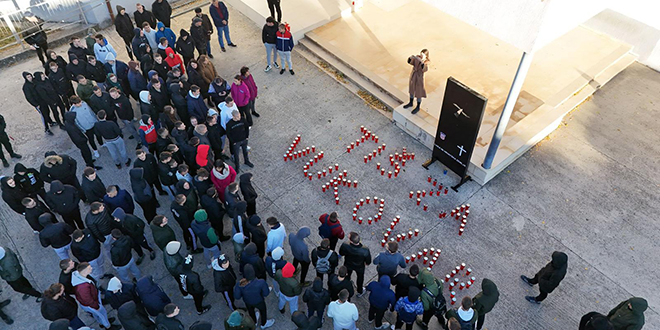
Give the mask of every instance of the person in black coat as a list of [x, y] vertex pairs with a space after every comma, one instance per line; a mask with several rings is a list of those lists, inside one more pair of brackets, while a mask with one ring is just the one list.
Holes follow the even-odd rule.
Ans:
[[317, 277], [313, 282], [312, 287], [305, 290], [303, 297], [303, 302], [307, 303], [308, 311], [308, 317], [312, 317], [316, 312], [316, 314], [320, 320], [324, 317], [324, 311], [331, 301], [331, 299], [329, 291], [323, 288], [323, 282], [321, 278]]
[[[206, 124], [208, 132], [207, 134], [214, 156], [214, 161], [220, 159], [227, 157], [223, 157], [222, 151], [224, 147], [224, 142], [223, 138], [226, 133], [224, 129], [218, 122], [218, 115], [215, 115], [206, 117]], [[248, 213], [249, 216], [254, 213]]]
[[106, 120], [114, 122], [117, 122], [117, 117], [115, 111], [114, 103], [108, 92], [102, 91], [100, 87], [94, 85], [93, 89], [93, 93], [90, 98], [89, 104], [95, 114], [98, 114], [99, 110], [104, 110], [106, 113]]
[[128, 282], [123, 282], [117, 277], [112, 277], [107, 284], [107, 288], [105, 292], [105, 298], [104, 302], [110, 305], [113, 309], [118, 310], [121, 306], [130, 301], [135, 303], [142, 308], [142, 312], [146, 317], [146, 312], [141, 305], [141, 301], [139, 297], [136, 292], [134, 283]]
[[194, 58], [195, 45], [193, 40], [191, 37], [189, 32], [182, 28], [180, 31], [179, 37], [176, 42], [174, 50], [178, 53], [182, 55], [184, 61], [184, 65], [188, 66], [189, 62]]
[[86, 166], [95, 168], [100, 170], [102, 167], [94, 165], [94, 160], [89, 146], [87, 137], [84, 132], [82, 132], [75, 122], [76, 116], [76, 112], [68, 111], [64, 116], [65, 126], [64, 128], [74, 145], [79, 149], [84, 160]]
[[116, 6], [117, 12], [114, 23], [116, 30], [125, 43], [126, 48], [129, 56], [132, 60], [134, 59], [133, 55], [133, 51], [131, 47], [132, 40], [134, 36], [133, 30], [135, 26], [134, 25], [130, 17], [126, 12], [125, 8], [119, 5]]
[[54, 50], [49, 50], [46, 52], [47, 56], [47, 63], [48, 64], [44, 65], [44, 70], [48, 70], [51, 63], [55, 63], [59, 66], [57, 67], [64, 69], [68, 63], [66, 61], [62, 56], [58, 55], [57, 54]]
[[95, 56], [88, 56], [88, 62], [86, 66], [86, 74], [85, 76], [89, 79], [93, 80], [99, 84], [105, 83], [107, 75], [106, 69], [103, 63], [102, 63], [95, 58]]
[[96, 240], [88, 229], [81, 230], [79, 229], [74, 231], [72, 235], [73, 241], [71, 244], [71, 251], [73, 255], [80, 263], [85, 262], [89, 263], [92, 267], [92, 271], [91, 276], [98, 281], [104, 276], [104, 258], [101, 254], [101, 246], [100, 242]]
[[157, 20], [163, 23], [166, 27], [170, 28], [170, 19], [172, 12], [172, 8], [167, 0], [157, 0], [152, 3], [152, 10], [153, 14]]
[[81, 62], [86, 62], [88, 55], [94, 55], [93, 49], [88, 49], [86, 43], [81, 41], [80, 37], [74, 36], [70, 38], [70, 47], [67, 52], [69, 56], [71, 63], [72, 56], [70, 55], [75, 55], [75, 58], [83, 64], [85, 64]]
[[151, 96], [151, 103], [159, 113], [162, 113], [166, 105], [170, 105], [170, 101], [167, 92], [158, 79], [152, 78], [151, 83], [151, 87], [149, 88], [149, 92]]
[[24, 15], [22, 23], [22, 29], [21, 33], [25, 42], [30, 45], [31, 49], [36, 51], [39, 59], [44, 65], [48, 59], [45, 56], [48, 49], [48, 44], [47, 35], [42, 26], [44, 21], [27, 10]]
[[212, 260], [212, 265], [215, 291], [222, 294], [229, 308], [232, 310], [236, 310], [234, 295], [234, 287], [237, 281], [237, 277], [229, 260], [223, 253], [218, 258]]
[[141, 52], [140, 47], [142, 45], [148, 45], [148, 41], [141, 28], [135, 27], [133, 30], [133, 34], [131, 42], [132, 52], [135, 57], [138, 61], [142, 62], [141, 58], [147, 48], [145, 47]]
[[72, 227], [81, 229], [86, 228], [82, 220], [79, 205], [80, 200], [78, 191], [72, 186], [64, 184], [58, 180], [56, 180], [51, 182], [50, 189], [47, 194], [47, 202], [51, 209], [61, 215], [64, 221]]
[[2, 197], [5, 202], [9, 207], [17, 213], [21, 215], [25, 214], [25, 207], [22, 203], [22, 200], [29, 196], [18, 187], [14, 179], [10, 177], [2, 177], [0, 180], [0, 185], [2, 188]]
[[245, 202], [247, 203], [247, 208], [246, 212], [248, 217], [250, 217], [256, 213], [256, 199], [258, 195], [256, 191], [252, 185], [251, 180], [253, 175], [250, 173], [243, 173], [239, 178], [241, 193]]
[[133, 249], [137, 252], [139, 257], [136, 263], [139, 266], [142, 262], [144, 255], [143, 248], [150, 252], [150, 259], [155, 260], [155, 252], [149, 245], [146, 239], [144, 231], [145, 225], [145, 221], [132, 214], [126, 214], [122, 208], [117, 208], [112, 213], [114, 220], [118, 223], [118, 227], [123, 233], [131, 238], [133, 242]]
[[106, 188], [106, 193], [103, 197], [103, 202], [109, 209], [110, 213], [114, 212], [116, 208], [122, 208], [126, 213], [130, 214], [134, 213], [135, 206], [133, 198], [129, 192], [123, 189], [121, 189], [116, 185], [111, 185]]
[[145, 313], [141, 313], [138, 309], [137, 304], [133, 301], [126, 302], [118, 308], [117, 313], [118, 318], [124, 330], [155, 330], [155, 325], [149, 318]]
[[63, 154], [58, 154], [53, 151], [49, 151], [45, 153], [44, 163], [40, 167], [41, 180], [50, 183], [55, 180], [58, 180], [65, 184], [73, 186], [80, 191], [82, 197], [82, 191], [76, 175], [76, 170], [77, 162], [70, 156]]
[[312, 264], [316, 267], [318, 259], [327, 257], [329, 252], [333, 254], [327, 259], [330, 265], [328, 272], [322, 273], [317, 269], [316, 276], [322, 280], [325, 274], [334, 274], [335, 270], [338, 265], [338, 256], [330, 247], [330, 241], [328, 238], [324, 238], [321, 242], [320, 246], [312, 250], [311, 255], [311, 260]]
[[97, 174], [93, 167], [87, 167], [83, 170], [82, 185], [82, 189], [89, 203], [94, 202], [103, 202], [104, 197], [106, 192], [106, 188], [100, 177]]
[[22, 90], [25, 98], [31, 106], [33, 106], [42, 117], [42, 121], [44, 125], [45, 131], [48, 135], [53, 135], [49, 128], [49, 125], [55, 125], [50, 118], [50, 114], [46, 115], [41, 109], [41, 103], [43, 103], [36, 90], [36, 85], [34, 81], [33, 82], [34, 78], [30, 72], [23, 72], [22, 75], [24, 79], [24, 83], [22, 87]]
[[39, 220], [39, 216], [43, 214], [51, 214], [53, 223], [57, 223], [57, 220], [49, 208], [42, 202], [35, 198], [29, 197], [25, 197], [22, 201], [22, 203], [25, 208], [24, 214], [26, 220], [35, 233], [40, 232], [44, 227], [40, 224]]
[[[189, 116], [187, 106], [187, 102], [183, 93], [182, 82], [174, 82], [168, 86], [171, 98], [173, 104], [176, 109], [176, 112], [180, 119], [181, 119], [182, 123], [189, 122]], [[181, 145], [182, 143], [177, 138], [177, 144]], [[182, 142], [187, 142], [187, 136], [185, 141]], [[173, 135], [175, 130], [172, 130]]]
[[69, 56], [69, 63], [66, 67], [66, 73], [69, 80], [77, 82], [77, 77], [80, 75], [85, 76], [87, 73], [86, 65], [86, 61], [85, 61], [74, 54], [70, 53]]
[[143, 173], [143, 177], [149, 185], [158, 190], [160, 195], [168, 195], [162, 187], [159, 179], [158, 170], [158, 162], [154, 156], [150, 153], [146, 153], [143, 149], [139, 149], [135, 151], [137, 156], [134, 163], [133, 168], [140, 168], [144, 169]]
[[194, 17], [191, 24], [190, 31], [191, 37], [195, 46], [197, 50], [200, 55], [208, 55], [207, 48], [207, 44], [210, 39], [210, 32], [203, 26], [203, 22], [202, 18]]
[[158, 314], [162, 312], [164, 307], [171, 302], [170, 298], [163, 291], [153, 280], [152, 276], [146, 276], [137, 281], [136, 291], [149, 315], [153, 317], [157, 316]]
[[55, 283], [45, 290], [44, 294], [44, 298], [41, 304], [41, 314], [46, 320], [55, 321], [62, 319], [66, 319], [72, 328], [86, 326], [77, 315], [78, 309], [78, 305], [74, 298], [65, 293], [65, 288], [63, 284], [59, 283]]
[[[344, 265], [348, 271], [349, 280], [354, 270], [356, 272], [357, 276], [356, 282], [358, 295], [362, 295], [365, 291], [363, 285], [365, 267], [371, 264], [372, 261], [370, 252], [368, 248], [362, 245], [359, 234], [355, 232], [349, 232], [349, 241], [342, 244], [339, 251], [340, 255], [344, 256]], [[336, 300], [335, 296], [333, 296], [333, 300]]]
[[139, 3], [135, 5], [137, 10], [134, 13], [134, 19], [136, 26], [141, 27], [144, 22], [150, 23], [149, 24], [152, 29], [156, 29], [156, 18], [153, 13], [145, 9], [144, 6]]
[[13, 177], [16, 184], [19, 188], [29, 196], [36, 199], [38, 194], [45, 202], [46, 193], [44, 187], [44, 183], [40, 176], [40, 173], [34, 168], [27, 168], [21, 163], [17, 163], [14, 168], [14, 175]]
[[567, 271], [567, 261], [568, 257], [564, 252], [555, 251], [552, 255], [552, 261], [550, 262], [537, 273], [533, 278], [529, 278], [524, 275], [521, 275], [521, 279], [526, 283], [531, 286], [539, 284], [540, 293], [537, 297], [529, 296], [524, 297], [530, 302], [538, 304], [546, 298], [549, 293], [553, 292], [556, 287], [558, 286], [565, 276]]
[[[48, 77], [60, 98], [64, 104], [66, 109], [69, 109], [70, 107], [69, 97], [75, 95], [72, 84], [65, 70], [67, 64], [61, 65], [54, 62], [51, 62], [48, 71]], [[59, 55], [58, 58], [62, 58]]]
[[[353, 283], [350, 278], [350, 275], [346, 266], [341, 266], [336, 274], [330, 274], [328, 282], [328, 288], [332, 301], [338, 299], [340, 291], [344, 289], [348, 291], [349, 295], [348, 300], [354, 295], [354, 287]], [[363, 291], [366, 292], [366, 289]]]
[[245, 265], [251, 265], [254, 269], [257, 278], [261, 279], [266, 280], [266, 276], [265, 265], [263, 259], [261, 259], [257, 253], [257, 246], [252, 242], [247, 244], [241, 255], [240, 266], [240, 270], [242, 274], [244, 271]]
[[144, 216], [149, 223], [156, 215], [159, 204], [156, 199], [152, 188], [144, 178], [144, 169], [140, 168], [132, 168], [129, 172], [132, 190], [135, 201], [141, 206]]
[[200, 199], [201, 207], [207, 212], [211, 226], [215, 229], [219, 237], [218, 237], [220, 241], [227, 241], [232, 238], [224, 233], [224, 224], [223, 219], [225, 214], [226, 214], [224, 206], [220, 199], [214, 186], [210, 186], [204, 193], [200, 193]]
[[239, 111], [235, 110], [232, 113], [232, 118], [226, 125], [226, 129], [227, 135], [234, 160], [235, 165], [235, 169], [237, 173], [240, 171], [240, 157], [239, 150], [243, 151], [244, 164], [251, 168], [255, 166], [249, 161], [248, 147], [249, 127]]
[[261, 222], [261, 218], [255, 214], [250, 217], [248, 222], [247, 227], [250, 233], [251, 240], [257, 247], [257, 251], [260, 257], [260, 258], [264, 258], [265, 254], [265, 249], [267, 238], [267, 234]]
[[52, 247], [60, 258], [61, 261], [69, 258], [69, 253], [70, 245], [72, 241], [71, 236], [75, 228], [65, 223], [59, 222], [53, 222], [54, 218], [52, 214], [48, 213], [43, 213], [39, 218], [39, 222], [44, 228], [39, 234], [39, 238], [40, 242], [43, 247]]
[[211, 307], [211, 305], [203, 305], [203, 301], [204, 297], [208, 292], [202, 285], [200, 277], [198, 273], [192, 270], [193, 266], [193, 258], [185, 258], [181, 269], [181, 275], [180, 273], [181, 281], [185, 284], [184, 288], [189, 294], [193, 296], [194, 301], [198, 316], [207, 312]]
[[56, 123], [62, 128], [64, 127], [57, 111], [58, 107], [63, 118], [66, 111], [63, 103], [55, 88], [51, 82], [43, 72], [34, 72], [34, 78], [36, 91], [39, 95], [42, 102], [40, 108], [43, 111], [50, 117], [49, 113], [52, 112]]

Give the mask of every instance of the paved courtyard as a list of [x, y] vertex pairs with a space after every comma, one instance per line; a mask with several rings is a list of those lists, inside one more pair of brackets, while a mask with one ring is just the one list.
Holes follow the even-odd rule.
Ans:
[[[451, 174], [443, 175], [443, 167], [437, 163], [427, 171], [420, 166], [431, 152], [312, 64], [294, 53], [295, 75], [262, 72], [266, 62], [258, 27], [236, 11], [231, 11], [232, 40], [240, 46], [221, 54], [216, 40], [212, 40], [215, 67], [226, 80], [234, 76], [243, 64], [250, 67], [259, 88], [258, 113], [250, 138], [253, 181], [258, 192], [257, 213], [263, 218], [277, 216], [290, 234], [303, 226], [311, 227], [310, 250], [318, 244], [317, 219], [320, 214], [337, 210], [346, 232], [357, 231], [374, 256], [381, 251], [380, 241], [389, 221], [359, 225], [351, 220], [351, 208], [361, 198], [377, 196], [386, 200], [383, 219], [402, 216], [397, 230], [420, 229], [420, 236], [399, 244], [405, 256], [427, 247], [441, 248], [442, 254], [432, 273], [441, 278], [459, 263], [466, 262], [479, 282], [486, 276], [499, 286], [500, 301], [486, 319], [486, 329], [575, 330], [581, 316], [591, 311], [606, 313], [621, 301], [637, 295], [649, 300], [645, 329], [660, 329], [660, 298], [655, 284], [659, 282], [660, 194], [660, 138], [657, 134], [660, 98], [660, 74], [638, 63], [626, 69], [568, 117], [561, 127], [484, 187], [469, 181], [458, 193], [423, 198], [429, 209], [427, 213], [408, 198], [408, 191], [433, 188], [425, 179], [430, 175], [449, 186], [458, 180]], [[22, 72], [41, 70], [37, 59], [0, 70], [1, 109], [17, 152], [24, 155], [23, 164], [38, 168], [47, 150], [74, 155], [82, 172], [82, 159], [64, 131], [55, 128], [53, 138], [44, 135], [38, 115], [21, 96]], [[42, 248], [26, 222], [3, 203], [0, 207], [0, 244], [19, 252], [27, 276], [40, 291], [57, 281], [58, 259], [52, 250]], [[220, 295], [213, 292], [212, 272], [205, 268], [202, 255], [197, 256], [195, 270], [201, 274], [205, 286], [212, 291], [205, 300], [214, 309], [198, 318], [192, 301], [184, 301], [164, 268], [160, 251], [155, 261], [147, 260], [140, 266], [142, 273], [152, 275], [182, 309], [181, 318], [187, 327], [199, 318], [213, 323], [215, 329], [223, 329], [222, 321], [229, 311]], [[339, 188], [341, 203], [337, 207], [331, 193], [321, 191], [321, 180], [302, 177], [302, 161], [284, 162], [281, 157], [296, 134], [302, 134], [301, 146], [315, 146], [326, 153], [320, 164], [326, 168], [334, 164], [348, 171], [348, 179], [360, 181], [357, 188]], [[519, 274], [532, 275], [546, 263], [555, 249], [569, 254], [568, 274], [560, 286], [539, 306], [528, 303], [523, 296], [538, 293], [521, 282]], [[362, 157], [376, 146], [372, 141], [348, 154], [344, 146], [360, 137], [359, 126], [369, 127], [387, 146], [386, 154], [400, 152], [403, 147], [416, 156], [394, 180], [378, 174], [375, 162], [390, 165], [385, 154], [365, 166]], [[24, 301], [2, 281], [0, 299], [12, 298], [12, 303], [4, 310], [17, 321], [10, 329], [45, 329], [47, 324], [33, 298]], [[117, 170], [112, 164], [107, 150], [101, 150], [100, 164], [105, 168], [98, 173], [105, 183], [129, 189], [127, 170]], [[469, 202], [471, 213], [465, 234], [459, 237], [457, 221], [438, 218], [438, 213]], [[288, 313], [278, 314], [275, 296], [267, 297], [269, 316], [276, 319], [274, 329], [293, 329]], [[360, 310], [359, 327], [364, 330], [374, 327], [366, 321], [368, 298], [353, 298]], [[128, 60], [120, 39], [112, 28], [103, 32], [120, 53], [120, 60]], [[182, 27], [188, 29], [192, 12], [173, 19], [176, 34]], [[479, 285], [459, 292], [458, 298], [479, 293]], [[375, 211], [372, 206], [360, 211], [365, 218]], [[223, 243], [223, 252], [233, 255], [231, 244]], [[375, 266], [367, 270], [367, 280], [375, 276]], [[158, 196], [162, 206], [170, 205], [167, 197]], [[13, 167], [0, 170], [1, 175], [12, 174]], [[159, 211], [171, 217], [169, 208], [161, 207]], [[395, 317], [388, 312], [385, 319], [394, 323]], [[136, 141], [128, 140], [128, 149], [133, 150]], [[286, 260], [293, 260], [287, 245]], [[328, 318], [323, 328], [332, 329]], [[59, 48], [58, 54], [66, 54], [66, 48]], [[91, 318], [83, 315], [83, 320], [92, 324]], [[182, 232], [174, 225], [180, 240]]]

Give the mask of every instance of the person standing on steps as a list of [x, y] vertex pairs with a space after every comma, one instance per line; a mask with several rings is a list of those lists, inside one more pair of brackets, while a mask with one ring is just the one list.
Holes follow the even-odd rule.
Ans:
[[280, 0], [267, 0], [271, 16], [270, 17], [274, 18], [276, 17], [275, 12], [277, 12], [277, 22], [281, 22], [282, 16], [282, 14], [280, 4]]
[[0, 247], [0, 278], [6, 281], [9, 286], [15, 291], [23, 294], [23, 300], [27, 299], [31, 296], [37, 297], [37, 302], [42, 302], [42, 294], [33, 288], [31, 284], [23, 274], [23, 269], [16, 254], [11, 249], [3, 247]]
[[292, 63], [291, 56], [291, 52], [294, 47], [294, 42], [292, 34], [287, 29], [285, 24], [280, 23], [278, 27], [278, 31], [276, 34], [277, 40], [276, 44], [276, 48], [280, 57], [281, 63], [280, 74], [284, 73], [287, 63], [288, 65], [290, 74], [293, 75], [295, 74]]
[[422, 99], [427, 97], [426, 91], [424, 85], [424, 73], [428, 71], [428, 64], [430, 61], [428, 49], [423, 49], [419, 55], [413, 55], [408, 58], [407, 62], [413, 67], [410, 75], [409, 84], [409, 91], [410, 99], [408, 104], [404, 105], [404, 110], [412, 107], [414, 98], [417, 98], [417, 104], [411, 113], [415, 114], [419, 112]]
[[[267, 57], [267, 67], [263, 70], [268, 73], [272, 68], [271, 63], [277, 69], [281, 68], [277, 62], [277, 49], [276, 49], [278, 26], [278, 22], [272, 16], [267, 18], [262, 30], [262, 41], [266, 49]], [[272, 55], [272, 63], [271, 60], [271, 53]], [[270, 2], [271, 0], [267, 0]]]
[[212, 0], [212, 4], [209, 8], [209, 12], [218, 31], [218, 38], [220, 46], [222, 51], [225, 52], [226, 50], [224, 46], [223, 35], [224, 35], [227, 41], [228, 46], [233, 47], [238, 46], [232, 42], [230, 36], [228, 23], [229, 19], [229, 14], [226, 5], [222, 1], [216, 0]]
[[0, 158], [2, 161], [4, 167], [10, 167], [6, 159], [2, 150], [3, 144], [11, 158], [21, 159], [22, 156], [14, 152], [10, 142], [10, 139], [5, 130], [6, 128], [6, 122], [3, 116], [0, 114]]
[[539, 284], [540, 293], [537, 297], [529, 296], [524, 297], [526, 300], [532, 303], [538, 304], [546, 298], [548, 294], [553, 292], [556, 287], [558, 286], [565, 276], [567, 271], [567, 261], [568, 257], [564, 252], [555, 251], [552, 255], [552, 261], [550, 262], [537, 273], [533, 278], [529, 278], [525, 275], [521, 275], [521, 279], [530, 286], [534, 286], [535, 284]]
[[499, 299], [499, 292], [497, 287], [493, 281], [484, 277], [481, 284], [482, 291], [477, 294], [473, 299], [473, 306], [474, 310], [478, 313], [478, 318], [476, 326], [476, 330], [481, 330], [483, 326], [485, 319], [485, 314], [489, 313], [493, 308]]

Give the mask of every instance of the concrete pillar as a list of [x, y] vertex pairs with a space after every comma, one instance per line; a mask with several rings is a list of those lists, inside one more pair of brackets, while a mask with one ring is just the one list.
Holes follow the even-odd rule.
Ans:
[[525, 52], [523, 52], [520, 62], [505, 103], [503, 111], [500, 117], [492, 139], [489, 145], [489, 148], [485, 157], [482, 167], [486, 169], [490, 169], [504, 133], [522, 87], [532, 61], [532, 55]]

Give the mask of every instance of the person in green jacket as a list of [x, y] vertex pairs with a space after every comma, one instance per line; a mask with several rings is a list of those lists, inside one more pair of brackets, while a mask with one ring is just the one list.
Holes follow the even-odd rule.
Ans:
[[288, 301], [291, 314], [298, 310], [298, 297], [302, 292], [302, 284], [294, 277], [295, 268], [292, 264], [287, 262], [285, 266], [276, 272], [275, 279], [278, 283], [280, 287], [279, 303], [278, 305], [280, 313], [284, 314], [286, 304]]
[[615, 330], [641, 330], [645, 324], [644, 312], [648, 307], [648, 303], [645, 299], [638, 297], [634, 297], [622, 302], [610, 311], [607, 316], [609, 320], [613, 325]]
[[482, 291], [476, 295], [473, 299], [473, 308], [478, 314], [478, 319], [476, 329], [481, 330], [483, 326], [485, 319], [485, 314], [489, 313], [493, 308], [499, 299], [499, 292], [497, 287], [493, 281], [484, 277], [481, 284]]
[[168, 243], [172, 241], [176, 241], [176, 236], [173, 230], [168, 224], [168, 220], [165, 216], [161, 215], [156, 215], [152, 221], [150, 225], [154, 241], [159, 248], [164, 251]]
[[230, 330], [255, 330], [256, 328], [255, 322], [251, 318], [244, 310], [234, 310], [224, 321], [225, 329]]
[[89, 104], [90, 99], [92, 94], [93, 94], [93, 89], [96, 85], [94, 82], [87, 79], [84, 76], [80, 75], [77, 77], [78, 85], [76, 89], [76, 94], [84, 101]]
[[22, 267], [15, 253], [11, 249], [0, 247], [0, 277], [4, 280], [17, 292], [24, 294], [23, 299], [27, 299], [30, 295], [36, 297], [39, 303], [42, 299], [42, 294], [33, 288], [30, 282], [22, 275]]
[[442, 294], [442, 287], [439, 282], [429, 270], [423, 269], [417, 278], [418, 282], [425, 287], [421, 291], [420, 297], [424, 307], [424, 311], [421, 322], [417, 319], [417, 323], [424, 328], [428, 328], [428, 323], [434, 315], [437, 317], [440, 324], [444, 324], [445, 322], [443, 315], [444, 311], [437, 311], [433, 308], [435, 297]]
[[462, 298], [460, 307], [455, 309], [451, 309], [444, 314], [447, 319], [456, 319], [460, 324], [462, 329], [473, 329], [477, 321], [479, 314], [473, 308], [472, 297], [466, 296]]

